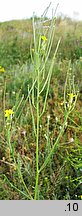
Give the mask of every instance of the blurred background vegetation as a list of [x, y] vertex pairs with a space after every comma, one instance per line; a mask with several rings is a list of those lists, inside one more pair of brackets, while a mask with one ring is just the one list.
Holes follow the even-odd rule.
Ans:
[[[29, 20], [12, 21], [0, 23], [0, 64], [5, 67], [9, 67], [14, 65], [17, 64], [22, 64], [26, 62], [26, 61], [30, 59], [30, 44], [32, 41], [33, 34], [32, 29], [32, 19], [27, 19]], [[56, 27], [55, 25], [56, 30], [56, 34], [54, 36], [54, 41], [52, 49], [52, 55], [53, 53], [59, 37], [61, 36], [61, 42], [60, 47], [58, 53], [58, 57], [59, 55], [60, 59], [71, 59], [72, 63], [76, 58], [76, 60], [80, 58], [82, 54], [82, 34], [81, 30], [82, 22], [80, 21], [74, 21], [69, 18], [65, 17], [64, 18], [60, 17], [56, 19]], [[40, 19], [36, 17], [36, 21]], [[3, 57], [4, 55], [4, 59]]]

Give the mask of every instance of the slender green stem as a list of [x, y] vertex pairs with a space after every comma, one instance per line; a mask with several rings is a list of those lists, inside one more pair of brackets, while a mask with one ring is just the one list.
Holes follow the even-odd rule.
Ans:
[[20, 177], [24, 187], [31, 200], [33, 199], [25, 183], [23, 177], [21, 173], [20, 176]]
[[9, 149], [10, 147], [10, 151], [12, 151], [11, 144], [11, 133], [10, 129], [11, 131], [10, 125], [7, 132], [8, 143]]
[[39, 138], [39, 71], [38, 69], [38, 74], [37, 87], [37, 106], [36, 104], [37, 112], [37, 128], [36, 141], [36, 179], [35, 192], [35, 197], [34, 198], [35, 200], [38, 199], [38, 186], [39, 174], [38, 170], [39, 172], [38, 162], [39, 164], [38, 152]]
[[4, 175], [5, 179], [6, 181], [7, 179], [7, 181], [12, 188], [13, 188], [23, 195], [28, 199], [32, 199], [32, 197], [31, 196], [26, 194], [22, 191], [12, 184], [6, 176], [7, 175]]
[[[32, 116], [33, 128], [35, 136], [36, 138], [36, 133], [35, 120], [33, 111], [31, 101], [30, 94], [29, 96], [29, 101], [31, 113]], [[28, 93], [29, 91], [29, 85], [28, 87]]]
[[21, 166], [20, 162], [21, 164], [19, 153], [18, 155], [18, 161], [17, 168], [18, 176], [19, 176], [24, 187], [26, 191], [30, 198], [31, 199], [33, 199], [27, 187], [23, 178], [23, 176], [21, 170]]

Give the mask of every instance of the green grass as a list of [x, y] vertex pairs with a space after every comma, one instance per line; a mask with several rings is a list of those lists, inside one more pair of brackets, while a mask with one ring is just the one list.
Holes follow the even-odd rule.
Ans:
[[[36, 29], [36, 24], [39, 20], [33, 18], [33, 28], [32, 25], [32, 20], [13, 21], [0, 24], [0, 42], [1, 46], [0, 53], [0, 65], [5, 68], [6, 72], [0, 72], [0, 102], [1, 106], [0, 119], [0, 164], [1, 162], [0, 171], [0, 200], [9, 199], [9, 200], [16, 199], [42, 200], [49, 199], [54, 200], [81, 199], [82, 165], [82, 98], [81, 94], [82, 88], [82, 63], [81, 58], [82, 52], [80, 47], [81, 39], [81, 26], [80, 22], [74, 22], [69, 19], [57, 19], [57, 22], [53, 16], [52, 20], [45, 23], [49, 28], [44, 28], [40, 25]], [[12, 117], [9, 113], [5, 118], [5, 110], [10, 110], [14, 112]], [[38, 22], [43, 22], [46, 17], [42, 17]], [[79, 44], [76, 43], [77, 39], [79, 40]], [[76, 25], [78, 27], [75, 32]]]

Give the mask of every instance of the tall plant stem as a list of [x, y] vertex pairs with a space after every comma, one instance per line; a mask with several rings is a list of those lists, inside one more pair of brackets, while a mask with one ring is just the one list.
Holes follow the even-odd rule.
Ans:
[[35, 194], [34, 198], [35, 200], [38, 199], [38, 188], [39, 174], [39, 165], [38, 167], [39, 160], [38, 156], [39, 150], [38, 148], [39, 144], [39, 71], [38, 69], [38, 73], [37, 86], [37, 103], [36, 107], [37, 111], [37, 125], [36, 138], [36, 181], [35, 190]]

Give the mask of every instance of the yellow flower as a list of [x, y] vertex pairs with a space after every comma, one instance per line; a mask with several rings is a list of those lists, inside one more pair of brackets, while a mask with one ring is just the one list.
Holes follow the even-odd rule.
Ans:
[[76, 97], [76, 93], [75, 96], [73, 93], [69, 93], [71, 94], [68, 94], [70, 98]]
[[42, 35], [41, 38], [43, 41], [47, 41], [47, 40], [46, 36]]
[[82, 199], [82, 195], [80, 195], [81, 201]]
[[0, 67], [0, 73], [4, 73], [5, 71], [5, 70], [1, 65]]
[[14, 113], [12, 109], [8, 109], [10, 110], [5, 110], [5, 118], [6, 116], [8, 120], [13, 118], [12, 117], [12, 116]]
[[76, 94], [71, 93], [67, 95], [69, 96], [69, 101], [72, 105], [73, 99], [74, 97], [75, 99], [76, 95]]

